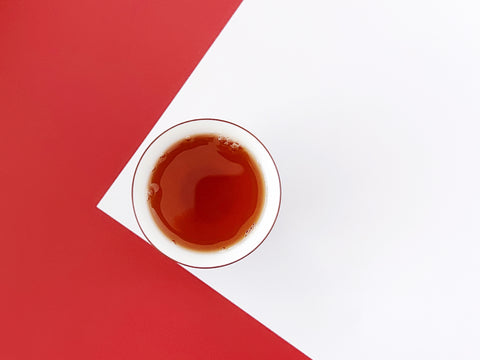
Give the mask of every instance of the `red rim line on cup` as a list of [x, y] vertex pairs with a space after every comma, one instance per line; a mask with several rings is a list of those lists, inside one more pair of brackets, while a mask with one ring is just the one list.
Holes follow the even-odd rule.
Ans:
[[[172, 260], [182, 265], [194, 268], [205, 269], [223, 267], [234, 263], [246, 257], [252, 253], [263, 243], [270, 233], [278, 217], [280, 209], [282, 193], [281, 181], [277, 166], [271, 154], [265, 145], [250, 131], [232, 122], [224, 120], [209, 118], [202, 118], [185, 121], [177, 124], [164, 131], [151, 142], [142, 154], [136, 166], [132, 181], [131, 192], [131, 197], [133, 208], [135, 218], [140, 229], [146, 240], [154, 247], [163, 254]], [[273, 220], [268, 230], [258, 244], [245, 254], [231, 261], [211, 266], [200, 266], [180, 261], [160, 250], [149, 237], [146, 232], [138, 213], [138, 210], [135, 205], [135, 183], [142, 161], [153, 145], [157, 143], [161, 137], [178, 127], [197, 122], [202, 122], [205, 121], [212, 121], [230, 125], [240, 129], [251, 136], [266, 152], [273, 165], [278, 183], [278, 203]], [[257, 158], [257, 161], [262, 170], [264, 177], [266, 192], [267, 195], [268, 184], [266, 180], [262, 165]], [[262, 213], [266, 211], [266, 205], [265, 203]], [[181, 250], [196, 252], [195, 250], [185, 250], [186, 249]], [[212, 251], [212, 253], [216, 253], [218, 251]], [[164, 238], [168, 238], [166, 234]], [[240, 239], [240, 243], [244, 241]], [[180, 140], [181, 138], [176, 139]]]

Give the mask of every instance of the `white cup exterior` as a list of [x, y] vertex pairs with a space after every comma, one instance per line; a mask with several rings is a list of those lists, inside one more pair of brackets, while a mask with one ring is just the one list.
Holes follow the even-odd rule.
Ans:
[[[161, 134], [150, 144], [141, 157], [135, 171], [132, 184], [132, 200], [135, 216], [142, 232], [150, 243], [166, 256], [183, 265], [199, 268], [211, 268], [223, 266], [233, 263], [243, 258], [255, 250], [269, 234], [276, 220], [279, 211], [281, 199], [281, 184], [277, 168], [273, 159], [264, 145], [251, 133], [245, 129], [233, 123], [227, 121], [214, 119], [199, 119], [187, 121], [176, 125]], [[167, 149], [180, 140], [198, 134], [211, 134], [228, 137], [243, 146], [256, 161], [263, 175], [265, 186], [265, 199], [263, 209], [257, 222], [251, 231], [241, 240], [227, 248], [213, 251], [200, 251], [187, 248], [176, 244], [162, 232], [152, 216], [148, 202], [148, 191], [151, 174], [160, 156], [164, 154]]]

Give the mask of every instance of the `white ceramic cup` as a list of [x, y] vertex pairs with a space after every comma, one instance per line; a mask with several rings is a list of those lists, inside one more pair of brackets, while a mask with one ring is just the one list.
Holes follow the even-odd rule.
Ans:
[[[150, 144], [141, 157], [135, 171], [132, 184], [132, 199], [135, 216], [142, 232], [148, 241], [162, 253], [180, 264], [198, 268], [210, 268], [224, 266], [235, 262], [243, 258], [255, 250], [264, 240], [271, 230], [275, 222], [279, 211], [281, 199], [281, 184], [277, 168], [272, 157], [266, 148], [252, 133], [237, 125], [223, 120], [209, 119], [199, 119], [187, 121], [176, 125], [161, 134]], [[159, 158], [164, 154], [167, 149], [180, 140], [198, 134], [212, 134], [224, 136], [237, 142], [247, 150], [256, 161], [264, 178], [265, 188], [265, 199], [262, 211], [258, 220], [253, 229], [241, 240], [227, 248], [213, 251], [199, 251], [187, 248], [176, 244], [162, 232], [152, 216], [148, 202], [148, 191], [151, 174]]]

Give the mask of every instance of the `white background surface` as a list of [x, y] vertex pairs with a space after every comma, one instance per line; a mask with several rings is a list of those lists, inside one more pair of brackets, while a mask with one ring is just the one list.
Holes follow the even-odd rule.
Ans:
[[135, 164], [146, 146], [154, 137], [175, 123], [194, 118], [211, 117], [230, 120], [249, 129], [264, 142], [278, 164], [283, 186], [282, 208], [276, 226], [262, 246], [244, 260], [226, 268], [190, 271], [313, 359], [480, 359], [480, 226], [479, 156], [480, 114], [480, 8], [477, 1], [378, 1], [272, 1], [248, 0], [244, 2], [182, 89], [99, 204], [101, 209], [139, 235], [130, 203], [130, 186]]

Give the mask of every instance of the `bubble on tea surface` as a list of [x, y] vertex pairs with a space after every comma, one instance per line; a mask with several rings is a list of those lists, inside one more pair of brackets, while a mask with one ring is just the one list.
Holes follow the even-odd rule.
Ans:
[[245, 233], [245, 237], [249, 235], [253, 230], [255, 226], [255, 223], [253, 224], [249, 227]]
[[219, 135], [217, 139], [221, 145], [223, 145], [229, 148], [230, 150], [235, 151], [236, 151], [241, 148], [240, 144], [234, 140], [228, 137], [223, 136]]
[[152, 200], [151, 199], [155, 193], [156, 194], [159, 191], [160, 187], [159, 185], [155, 183], [151, 183], [149, 186], [147, 194], [148, 200]]
[[219, 135], [218, 140], [221, 144], [229, 146], [228, 145], [233, 141], [228, 137], [224, 136], [220, 136]]
[[187, 141], [191, 141], [191, 136], [186, 136], [185, 139]]
[[163, 162], [166, 159], [167, 155], [165, 152], [164, 154], [162, 154], [159, 158], [157, 162], [157, 164], [153, 170], [152, 172], [156, 171], [157, 168], [159, 163]]

